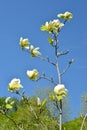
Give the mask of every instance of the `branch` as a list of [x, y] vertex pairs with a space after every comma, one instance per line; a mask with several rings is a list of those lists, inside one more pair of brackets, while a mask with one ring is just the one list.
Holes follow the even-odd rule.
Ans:
[[57, 55], [58, 57], [62, 55], [65, 55], [69, 53], [69, 50], [68, 50], [64, 52], [58, 52]]
[[53, 62], [47, 57], [48, 58], [45, 58], [41, 56], [36, 56], [42, 60], [47, 62], [55, 66], [57, 65]]
[[35, 80], [37, 81], [41, 79], [45, 79], [51, 82], [52, 84], [56, 85], [58, 84], [54, 82], [53, 78], [49, 78], [44, 75], [41, 76], [37, 78], [39, 79]]
[[27, 97], [24, 95], [25, 91], [21, 94], [21, 93], [18, 92], [20, 91], [16, 91], [16, 94], [20, 95], [22, 98], [22, 100], [26, 101], [26, 104], [29, 105], [30, 109], [30, 112], [33, 113], [34, 116], [37, 120], [38, 118], [38, 117], [34, 110], [30, 104]]
[[74, 59], [70, 60], [69, 59], [68, 64], [61, 74], [60, 73], [61, 76], [66, 73], [66, 71], [70, 68], [71, 64], [75, 61], [73, 60]]
[[18, 129], [19, 130], [23, 130], [20, 126], [19, 127], [17, 123], [16, 125], [16, 121], [13, 120], [9, 115], [5, 114], [6, 117], [14, 123], [14, 124]]
[[[45, 58], [41, 56], [36, 56], [36, 57], [41, 59], [42, 60], [47, 62], [55, 66], [57, 65], [48, 58], [49, 57]], [[30, 51], [26, 49], [21, 49], [27, 52], [28, 53], [30, 53]]]
[[35, 119], [39, 121], [43, 128], [44, 126], [46, 130], [48, 130], [47, 126], [44, 124], [42, 120], [40, 120], [37, 114], [30, 103], [29, 104], [28, 98], [24, 95], [25, 91], [21, 94], [20, 92], [19, 94], [19, 90], [16, 94], [20, 95], [22, 98], [22, 100], [26, 101], [26, 103], [30, 108], [30, 112], [34, 115]]
[[70, 66], [70, 64], [68, 64], [61, 74], [61, 76], [66, 73], [67, 69], [68, 70]]
[[10, 116], [6, 114], [6, 112], [0, 110], [1, 113], [5, 116], [11, 121], [12, 121], [14, 125], [15, 125], [18, 130], [23, 130], [16, 122], [15, 120], [10, 117]]
[[87, 118], [87, 112], [84, 117], [82, 122], [81, 129], [79, 130], [82, 130], [85, 122], [86, 116]]
[[31, 103], [27, 102], [30, 107], [30, 112], [33, 113], [33, 114], [37, 121], [38, 120], [42, 126], [43, 127], [44, 126], [46, 130], [48, 130], [47, 126], [44, 124], [42, 120], [40, 120], [33, 108], [30, 104]]

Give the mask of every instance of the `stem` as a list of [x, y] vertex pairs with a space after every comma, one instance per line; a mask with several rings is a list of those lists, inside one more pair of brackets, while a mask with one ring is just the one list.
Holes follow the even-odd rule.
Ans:
[[82, 122], [81, 129], [79, 130], [83, 130], [83, 125], [84, 127], [85, 120], [87, 116], [87, 112], [84, 117]]
[[[55, 50], [56, 62], [56, 66], [58, 78], [59, 83], [60, 85], [62, 81], [61, 80], [61, 75], [58, 63], [58, 57], [57, 53], [58, 47], [57, 34], [54, 34], [55, 44]], [[62, 100], [60, 100], [59, 102], [60, 106], [59, 111], [60, 116], [59, 114], [60, 119], [59, 124], [60, 122], [59, 126], [59, 130], [62, 130]]]
[[62, 130], [62, 100], [60, 100], [60, 124], [59, 129]]
[[56, 99], [54, 104], [57, 108], [60, 112], [60, 106], [59, 108], [58, 100]]
[[58, 78], [59, 84], [61, 84], [61, 76], [58, 63], [58, 57], [56, 55], [56, 66]]
[[55, 50], [56, 62], [56, 66], [58, 78], [59, 84], [61, 84], [61, 76], [59, 67], [58, 62], [58, 57], [57, 53], [58, 47], [57, 34], [54, 34], [55, 44], [56, 42], [55, 46]]

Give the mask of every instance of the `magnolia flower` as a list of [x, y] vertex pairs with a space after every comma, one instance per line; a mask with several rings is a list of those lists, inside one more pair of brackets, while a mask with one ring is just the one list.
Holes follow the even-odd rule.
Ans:
[[29, 78], [29, 79], [33, 80], [37, 80], [38, 73], [39, 72], [35, 69], [31, 70], [27, 70], [27, 75]]
[[21, 36], [20, 41], [20, 43], [19, 43], [22, 48], [29, 49], [29, 43], [28, 39], [23, 39]]
[[65, 19], [69, 21], [73, 16], [72, 13], [68, 12], [63, 13], [65, 14], [60, 14], [56, 15], [60, 18], [61, 18]]
[[54, 24], [54, 27], [59, 28], [60, 28], [65, 25], [58, 20], [59, 19], [55, 19], [51, 22]]
[[59, 85], [55, 86], [54, 91], [55, 94], [61, 98], [59, 99], [62, 99], [64, 95], [65, 97], [67, 95], [67, 91], [69, 91], [65, 88], [64, 84], [57, 84]]
[[41, 28], [42, 31], [47, 31], [49, 33], [56, 32], [57, 33], [59, 29], [63, 26], [65, 25], [58, 20], [59, 19], [53, 19], [55, 20], [48, 22], [50, 23], [46, 22], [45, 25], [42, 25]]
[[14, 101], [10, 101], [11, 97], [7, 97], [5, 100], [6, 106], [5, 105], [6, 109], [11, 109], [13, 107]]
[[14, 78], [14, 80], [13, 78], [9, 84], [8, 89], [8, 90], [12, 92], [12, 91], [16, 91], [20, 89], [20, 88], [24, 88], [23, 87], [20, 83], [20, 79], [18, 79]]
[[39, 47], [35, 48], [34, 47], [32, 44], [30, 47], [30, 52], [32, 57], [35, 57], [41, 55], [41, 53], [39, 51], [40, 48]]
[[40, 106], [41, 105], [41, 101], [39, 97], [37, 97], [37, 105]]

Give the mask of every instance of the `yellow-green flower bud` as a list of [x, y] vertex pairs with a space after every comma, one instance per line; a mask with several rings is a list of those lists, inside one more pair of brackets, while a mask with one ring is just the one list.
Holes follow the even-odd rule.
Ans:
[[41, 105], [41, 101], [39, 97], [37, 97], [37, 105], [40, 106]]

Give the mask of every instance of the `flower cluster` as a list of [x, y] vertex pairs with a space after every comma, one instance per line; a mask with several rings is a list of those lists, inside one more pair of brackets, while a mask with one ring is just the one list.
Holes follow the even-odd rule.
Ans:
[[35, 69], [31, 70], [27, 70], [27, 75], [30, 80], [37, 80], [37, 77], [39, 73], [37, 73], [39, 72]]
[[13, 79], [12, 79], [8, 86], [8, 90], [12, 92], [14, 91], [18, 91], [20, 88], [24, 88], [23, 87], [20, 83], [20, 79], [15, 78]]
[[35, 57], [41, 55], [41, 53], [39, 51], [40, 48], [38, 47], [35, 48], [32, 44], [31, 46], [30, 43], [28, 39], [26, 38], [27, 39], [23, 39], [21, 36], [20, 41], [19, 43], [22, 48], [22, 49], [26, 49], [29, 50], [30, 53], [32, 57]]
[[41, 28], [42, 31], [47, 31], [49, 33], [57, 33], [62, 26], [64, 26], [63, 22], [62, 24], [58, 19], [48, 22], [46, 22], [45, 25], [42, 25]]
[[60, 100], [64, 98], [63, 97], [67, 95], [68, 90], [65, 88], [64, 84], [57, 84], [59, 85], [55, 86], [54, 91], [54, 92], [57, 96], [59, 101]]
[[[42, 25], [41, 28], [42, 31], [45, 31], [49, 33], [58, 33], [60, 31], [61, 27], [65, 26], [63, 25], [65, 24], [61, 22], [57, 19], [52, 20], [54, 21], [46, 22], [45, 25]], [[68, 12], [63, 13], [65, 14], [58, 14], [57, 16], [60, 18], [64, 19], [68, 21], [73, 17], [72, 13]]]

